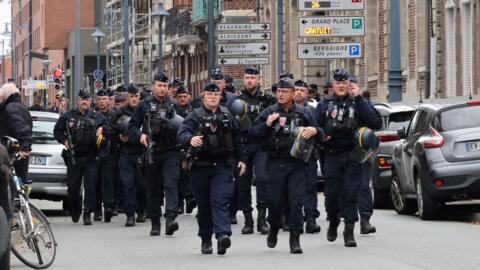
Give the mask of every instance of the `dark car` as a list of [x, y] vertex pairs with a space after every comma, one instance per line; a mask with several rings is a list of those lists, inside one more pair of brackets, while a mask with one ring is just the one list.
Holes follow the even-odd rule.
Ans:
[[394, 149], [393, 156], [393, 173], [391, 187], [391, 194], [394, 207], [398, 214], [414, 214], [417, 210], [421, 219], [433, 219], [438, 217], [440, 207], [447, 202], [480, 198], [480, 100], [471, 100], [455, 104], [428, 104], [418, 107], [407, 129], [402, 129], [398, 131], [401, 141]]
[[392, 156], [394, 147], [400, 142], [400, 138], [397, 133], [397, 130], [408, 126], [410, 120], [415, 110], [413, 106], [398, 104], [394, 104], [376, 103], [375, 108], [380, 114], [382, 118], [382, 128], [376, 132], [376, 134], [380, 142], [381, 142], [376, 156], [371, 162], [372, 176], [371, 180], [372, 196], [375, 208], [384, 208], [391, 207], [390, 191], [392, 171]]

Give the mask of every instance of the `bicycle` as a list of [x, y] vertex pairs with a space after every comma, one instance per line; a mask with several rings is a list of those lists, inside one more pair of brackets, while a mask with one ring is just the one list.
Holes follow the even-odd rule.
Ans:
[[11, 176], [12, 185], [14, 188], [14, 203], [11, 232], [11, 250], [18, 259], [28, 266], [35, 269], [45, 269], [52, 265], [56, 255], [56, 248], [57, 244], [47, 218], [39, 209], [29, 202], [29, 193], [31, 189], [28, 185], [29, 183], [24, 184], [21, 178], [17, 176], [14, 167], [13, 162], [21, 158], [18, 152], [19, 146], [18, 141], [13, 138], [5, 136], [3, 139], [9, 151], [10, 158], [9, 165], [12, 177]]

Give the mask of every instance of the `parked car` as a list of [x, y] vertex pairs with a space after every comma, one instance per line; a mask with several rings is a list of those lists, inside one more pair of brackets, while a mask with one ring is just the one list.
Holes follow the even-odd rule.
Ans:
[[31, 185], [32, 189], [30, 196], [31, 198], [51, 200], [64, 202], [64, 210], [68, 210], [67, 203], [67, 188], [66, 184], [67, 176], [67, 169], [61, 154], [64, 146], [56, 141], [53, 134], [54, 125], [59, 117], [57, 113], [30, 111], [33, 122], [33, 142], [28, 175], [29, 180], [34, 181]]
[[390, 191], [392, 170], [392, 160], [393, 148], [399, 143], [400, 139], [396, 131], [401, 128], [406, 128], [415, 110], [412, 106], [396, 104], [377, 103], [375, 106], [376, 110], [380, 113], [383, 121], [382, 128], [375, 132], [380, 142], [380, 144], [377, 155], [371, 160], [372, 177], [371, 180], [372, 196], [375, 208], [386, 208], [391, 207]]
[[433, 219], [438, 217], [440, 207], [447, 202], [480, 198], [480, 100], [470, 100], [454, 104], [425, 104], [417, 108], [407, 129], [399, 129], [398, 134], [402, 140], [393, 150], [393, 172], [391, 186], [391, 194], [394, 207], [398, 214], [413, 214], [418, 210], [419, 217], [423, 219]]

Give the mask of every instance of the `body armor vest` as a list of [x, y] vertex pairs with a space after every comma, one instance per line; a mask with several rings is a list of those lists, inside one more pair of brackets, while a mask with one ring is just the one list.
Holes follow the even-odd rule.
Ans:
[[227, 109], [223, 107], [219, 107], [220, 113], [208, 113], [203, 106], [194, 110], [199, 118], [199, 122], [198, 133], [202, 135], [204, 142], [197, 155], [199, 158], [212, 159], [220, 161], [225, 161], [233, 156], [234, 147], [232, 133], [232, 124], [228, 114], [229, 114]]
[[357, 127], [357, 115], [355, 103], [347, 104], [345, 101], [341, 104], [337, 104], [330, 100], [327, 106], [326, 119], [325, 131], [327, 135], [334, 137], [342, 137], [346, 136], [348, 137], [353, 136], [354, 131]]
[[157, 152], [161, 152], [165, 151], [170, 150], [176, 147], [176, 136], [175, 132], [170, 124], [170, 120], [175, 116], [175, 111], [171, 104], [167, 102], [163, 104], [157, 103], [152, 100], [147, 100], [147, 104], [148, 110], [147, 116], [149, 119], [148, 124], [149, 122], [152, 138], [155, 144], [154, 148]]

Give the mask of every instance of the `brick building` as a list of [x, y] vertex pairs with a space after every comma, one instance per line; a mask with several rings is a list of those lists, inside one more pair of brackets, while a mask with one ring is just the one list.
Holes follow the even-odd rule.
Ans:
[[[68, 42], [67, 33], [70, 30], [75, 28], [76, 12], [76, 0], [12, 0], [11, 3], [13, 43], [15, 54], [15, 80], [19, 85], [21, 80], [30, 78], [35, 79], [44, 79], [44, 67], [42, 63], [43, 58], [33, 57], [29, 64], [28, 54], [29, 50], [35, 53], [44, 54], [48, 54], [48, 59], [52, 61], [49, 66], [48, 75], [54, 69], [58, 67], [63, 68], [65, 65], [65, 51]], [[92, 28], [95, 24], [94, 0], [81, 0], [81, 28]], [[29, 25], [30, 19], [32, 23], [31, 42], [31, 48], [29, 44]], [[49, 97], [54, 97], [53, 90], [50, 90]], [[30, 3], [31, 5], [31, 14], [30, 11]]]
[[[429, 98], [474, 95], [480, 93], [480, 77], [475, 75], [480, 73], [480, 63], [473, 59], [480, 59], [480, 0], [465, 0], [461, 1], [445, 0], [418, 1], [410, 0], [400, 0], [401, 34], [401, 60], [403, 75], [403, 97], [408, 100], [423, 98]], [[377, 100], [385, 101], [388, 93], [389, 48], [390, 16], [390, 1], [386, 0], [366, 1], [367, 31], [365, 56], [365, 71], [368, 89]]]

